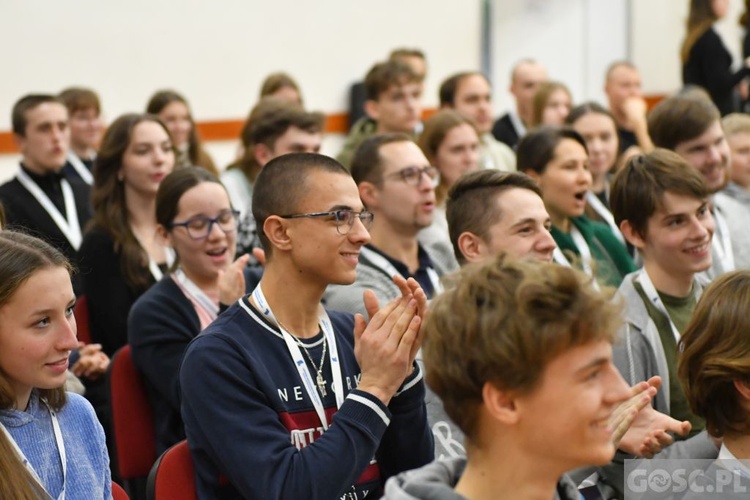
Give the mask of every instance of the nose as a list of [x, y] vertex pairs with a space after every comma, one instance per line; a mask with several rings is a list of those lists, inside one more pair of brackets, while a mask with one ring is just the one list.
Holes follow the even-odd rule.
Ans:
[[608, 403], [615, 405], [628, 400], [630, 396], [630, 389], [625, 381], [615, 366], [610, 362], [607, 372], [607, 387], [605, 391], [605, 398]]
[[544, 229], [539, 233], [539, 237], [534, 246], [537, 252], [544, 254], [549, 254], [554, 251], [557, 246], [551, 234], [548, 230]]
[[700, 240], [704, 239], [708, 235], [714, 233], [715, 225], [715, 220], [709, 211], [703, 221], [697, 217], [693, 217], [691, 220], [691, 231], [690, 235], [692, 239]]
[[70, 351], [75, 349], [78, 347], [77, 326], [75, 316], [71, 316], [68, 320], [62, 322], [59, 334], [57, 349], [60, 351]]
[[364, 245], [370, 242], [371, 237], [369, 232], [362, 221], [359, 217], [355, 217], [353, 224], [348, 233], [347, 237], [349, 241], [360, 246]]
[[579, 178], [578, 182], [582, 184], [587, 184], [585, 185], [589, 186], [593, 183], [591, 172], [587, 169], [589, 168], [582, 167], [579, 171]]

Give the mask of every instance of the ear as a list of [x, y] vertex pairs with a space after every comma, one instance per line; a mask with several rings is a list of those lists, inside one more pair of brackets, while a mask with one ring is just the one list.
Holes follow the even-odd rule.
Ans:
[[267, 238], [274, 248], [277, 248], [282, 251], [289, 251], [292, 246], [292, 242], [285, 219], [275, 215], [272, 215], [267, 217], [263, 225], [263, 231]]
[[537, 185], [541, 185], [541, 174], [532, 169], [524, 169], [523, 173], [529, 176]]
[[19, 151], [23, 152], [25, 144], [26, 138], [18, 134], [14, 133], [12, 136], [13, 138], [13, 142]]
[[623, 235], [628, 242], [639, 250], [641, 250], [645, 247], [646, 243], [644, 238], [633, 228], [631, 224], [628, 220], [623, 220], [620, 225], [620, 229]]
[[737, 391], [740, 395], [746, 402], [750, 401], [750, 386], [748, 382], [739, 380], [734, 380], [734, 386]]
[[378, 121], [380, 116], [379, 111], [379, 106], [378, 102], [374, 100], [369, 99], [364, 102], [364, 110], [367, 115], [373, 120]]
[[366, 181], [362, 181], [358, 186], [360, 197], [363, 203], [368, 209], [372, 210], [373, 208], [377, 209], [379, 205], [378, 201], [379, 199], [378, 195], [379, 191], [378, 187], [373, 183]]
[[262, 167], [270, 161], [273, 157], [273, 151], [264, 144], [260, 143], [252, 146], [253, 148], [253, 155], [258, 165]]
[[472, 263], [481, 262], [487, 255], [487, 246], [483, 240], [478, 236], [468, 231], [460, 234], [458, 238], [457, 243], [459, 250], [466, 260]]
[[172, 235], [163, 225], [159, 224], [157, 226], [157, 238], [166, 245], [172, 247], [174, 246], [172, 240]]
[[485, 382], [482, 391], [483, 404], [486, 412], [495, 420], [505, 425], [515, 425], [519, 420], [520, 416], [514, 396], [508, 391], [502, 390], [496, 387], [491, 382]]

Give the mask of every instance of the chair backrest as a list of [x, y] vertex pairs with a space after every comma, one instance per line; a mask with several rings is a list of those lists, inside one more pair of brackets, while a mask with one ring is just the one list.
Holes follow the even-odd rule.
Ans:
[[191, 500], [198, 500], [195, 488], [194, 468], [186, 440], [183, 440], [165, 451], [156, 462], [149, 473], [147, 491], [149, 500], [168, 500], [172, 499]]
[[118, 470], [120, 477], [125, 480], [147, 476], [157, 458], [156, 449], [156, 441], [153, 414], [140, 374], [133, 363], [130, 346], [126, 345], [118, 350], [111, 361], [108, 373], [111, 399], [112, 418]]
[[82, 295], [78, 297], [74, 307], [74, 314], [77, 326], [77, 334], [78, 340], [86, 344], [90, 344], [92, 342], [89, 323], [89, 311], [87, 299], [85, 295]]
[[129, 496], [121, 486], [113, 481], [112, 484], [112, 496], [113, 500], [130, 500]]

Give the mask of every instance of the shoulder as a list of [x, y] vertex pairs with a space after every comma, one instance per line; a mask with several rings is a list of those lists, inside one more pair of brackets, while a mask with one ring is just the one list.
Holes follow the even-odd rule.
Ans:
[[72, 392], [66, 392], [66, 402], [59, 412], [61, 420], [68, 421], [75, 421], [80, 426], [90, 426], [94, 428], [99, 424], [94, 410], [90, 402], [80, 395]]
[[114, 241], [109, 232], [101, 226], [95, 225], [85, 233], [82, 242], [80, 252], [84, 252], [88, 250], [92, 250], [97, 252], [102, 251], [114, 251]]
[[166, 275], [142, 294], [134, 304], [131, 312], [131, 316], [135, 317], [143, 315], [148, 315], [156, 313], [168, 320], [169, 312], [180, 311], [194, 311], [192, 304], [185, 296], [180, 289], [174, 282], [170, 275]]

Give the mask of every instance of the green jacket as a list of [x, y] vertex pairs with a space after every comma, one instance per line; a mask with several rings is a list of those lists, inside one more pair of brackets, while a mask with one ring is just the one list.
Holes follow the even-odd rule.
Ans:
[[336, 158], [347, 170], [351, 170], [351, 162], [356, 150], [365, 140], [374, 135], [377, 127], [377, 123], [369, 117], [363, 117], [354, 124], [345, 142], [342, 150]]

